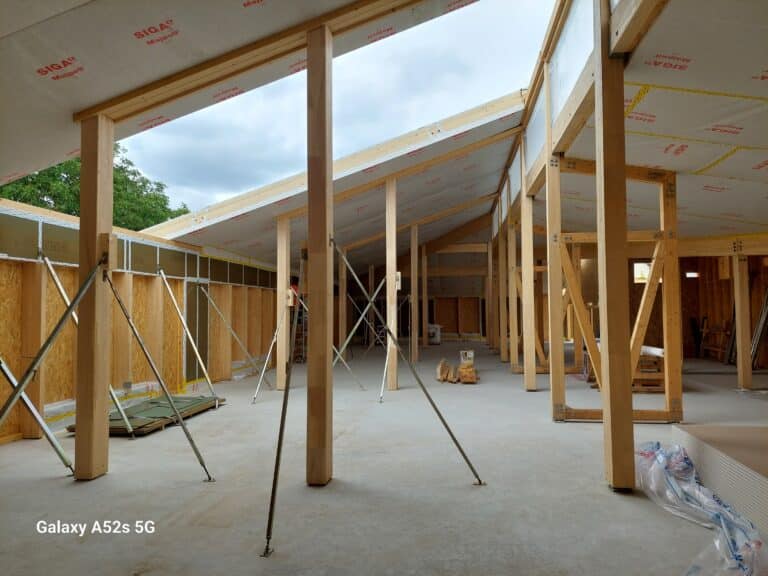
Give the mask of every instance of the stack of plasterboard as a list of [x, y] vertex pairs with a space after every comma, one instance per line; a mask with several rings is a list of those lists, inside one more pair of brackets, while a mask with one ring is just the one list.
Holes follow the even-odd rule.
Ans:
[[721, 498], [754, 523], [764, 537], [768, 532], [768, 427], [751, 426], [691, 425], [675, 426], [675, 433], [680, 444], [685, 447], [695, 464], [703, 484], [716, 492]]

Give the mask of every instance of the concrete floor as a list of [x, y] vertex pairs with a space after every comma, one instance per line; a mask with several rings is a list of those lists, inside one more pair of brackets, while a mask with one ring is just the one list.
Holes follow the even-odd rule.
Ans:
[[[519, 375], [513, 375], [481, 344], [474, 343], [481, 382], [476, 386], [438, 384], [432, 377], [440, 356], [458, 360], [458, 343], [429, 348], [418, 368], [488, 486], [473, 487], [471, 475], [404, 366], [400, 367], [402, 390], [385, 394], [383, 405], [377, 402], [384, 357], [380, 351], [350, 363], [369, 390], [362, 392], [342, 367], [336, 368], [334, 480], [325, 488], [308, 488], [304, 482], [304, 437], [306, 413], [305, 366], [295, 367], [275, 527], [274, 556], [261, 559], [281, 396], [266, 389], [256, 406], [250, 404], [254, 378], [216, 385], [227, 405], [191, 419], [188, 424], [218, 482], [207, 483], [180, 429], [174, 428], [137, 440], [111, 439], [110, 474], [93, 482], [72, 482], [44, 441], [23, 441], [0, 447], [0, 573], [11, 575], [69, 575], [89, 573], [144, 575], [251, 574], [532, 575], [587, 574], [680, 574], [711, 539], [710, 532], [667, 513], [642, 495], [614, 495], [603, 480], [602, 427], [596, 424], [551, 422], [546, 376], [539, 376], [540, 393], [524, 393]], [[685, 419], [696, 422], [768, 423], [768, 394], [735, 392], [734, 376], [686, 376]], [[153, 535], [37, 535], [37, 520], [75, 522], [153, 520], [158, 528]], [[598, 393], [572, 377], [567, 394], [571, 405], [598, 406]], [[637, 425], [636, 442], [655, 439], [667, 443], [673, 436], [670, 425]], [[660, 396], [636, 395], [636, 405], [660, 405]], [[70, 455], [73, 451], [73, 438], [62, 440]]]

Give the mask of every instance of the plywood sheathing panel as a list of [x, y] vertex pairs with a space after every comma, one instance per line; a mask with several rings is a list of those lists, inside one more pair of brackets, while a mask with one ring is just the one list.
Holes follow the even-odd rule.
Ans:
[[[18, 379], [21, 377], [21, 309], [22, 287], [22, 263], [7, 261], [0, 261], [0, 316], [3, 322], [3, 328], [0, 332], [0, 354]], [[19, 402], [13, 409], [7, 420], [0, 428], [0, 442], [20, 433], [20, 413], [22, 406]], [[11, 388], [3, 378], [0, 388], [0, 402], [4, 402], [10, 394]]]
[[[132, 315], [137, 328], [162, 375], [163, 360], [163, 307], [162, 280], [158, 277], [136, 275], [133, 280], [133, 304]], [[139, 346], [134, 344], [132, 351], [132, 370], [134, 382], [155, 382], [156, 380]]]
[[262, 339], [262, 324], [264, 320], [262, 310], [262, 289], [250, 287], [247, 290], [247, 310], [248, 314], [247, 329], [247, 345], [249, 352], [252, 356], [259, 357], [266, 353], [263, 348]]
[[[276, 294], [275, 290], [267, 289], [261, 289], [262, 303], [262, 307], [261, 312], [262, 316], [261, 325], [262, 330], [261, 335], [261, 344], [262, 352], [266, 354], [270, 345], [276, 326], [275, 312], [276, 300]], [[274, 353], [269, 366], [274, 366], [275, 360]], [[283, 318], [282, 323], [288, 322], [288, 318]]]
[[[247, 346], [248, 332], [248, 288], [241, 286], [232, 286], [232, 325], [233, 329], [243, 343]], [[232, 361], [241, 361], [246, 359], [244, 352], [236, 340], [232, 337]]]
[[[232, 338], [228, 329], [217, 312], [209, 304], [209, 341], [208, 370], [212, 381], [230, 380], [232, 376]], [[229, 323], [232, 321], [232, 285], [211, 284], [208, 288], [209, 294]]]
[[[184, 338], [183, 328], [169, 296], [163, 286], [162, 295], [162, 315], [163, 319], [162, 344], [163, 351], [162, 356], [163, 363], [161, 373], [170, 391], [175, 392], [183, 392], [184, 386], [183, 354]], [[184, 281], [175, 279], [168, 279], [169, 284], [179, 306], [183, 311], [184, 303]]]
[[[44, 367], [48, 375], [44, 399], [45, 404], [73, 398], [75, 394], [75, 384], [77, 349], [77, 328], [71, 319], [65, 326], [44, 361]], [[64, 312], [66, 307], [50, 275], [46, 272], [47, 276], [46, 297], [46, 332], [50, 333]], [[63, 287], [70, 299], [76, 294], [78, 287], [78, 272], [76, 268], [64, 267], [54, 267]], [[4, 323], [6, 317], [2, 316]]]
[[[112, 385], [115, 390], [122, 390], [125, 385], [133, 382], [132, 365], [132, 351], [137, 345], [129, 325], [117, 301], [113, 298], [112, 307], [112, 365], [111, 369], [112, 379]], [[126, 272], [112, 272], [112, 278], [113, 284], [120, 295], [126, 308], [131, 311], [133, 307], [133, 274]]]

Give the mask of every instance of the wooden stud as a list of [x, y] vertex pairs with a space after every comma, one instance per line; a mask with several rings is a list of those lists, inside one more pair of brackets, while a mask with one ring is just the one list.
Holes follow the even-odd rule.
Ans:
[[263, 356], [265, 353], [262, 348], [262, 328], [263, 318], [261, 289], [256, 287], [247, 287], [248, 331], [247, 344], [249, 353], [256, 358]]
[[563, 286], [561, 256], [559, 246], [562, 225], [560, 179], [560, 157], [553, 153], [552, 130], [552, 111], [549, 63], [545, 63], [544, 73], [546, 145], [548, 158], [545, 170], [547, 241], [547, 265], [549, 357], [550, 391], [552, 416], [555, 421], [564, 420], [565, 396], [565, 367], [563, 321], [564, 311], [562, 291]]
[[[108, 385], [111, 375], [111, 308], [113, 296], [108, 285], [98, 278], [79, 304], [79, 327], [77, 333], [77, 367], [78, 375], [76, 389], [75, 478], [79, 480], [94, 479], [106, 473], [108, 468]], [[102, 258], [100, 239], [104, 235], [112, 232], [114, 123], [107, 117], [99, 115], [83, 119], [81, 126], [80, 224], [79, 231], [79, 284], [83, 283], [92, 269]]]
[[676, 177], [673, 175], [666, 178], [660, 187], [660, 206], [661, 228], [664, 238], [664, 264], [662, 294], [663, 313], [665, 396], [666, 408], [673, 416], [675, 422], [682, 421], [683, 416], [682, 393], [682, 367], [683, 359], [682, 322], [679, 261], [678, 254], [678, 230], [676, 184]]
[[410, 304], [411, 308], [410, 345], [411, 362], [417, 362], [419, 358], [419, 316], [418, 261], [419, 250], [418, 237], [418, 226], [411, 227], [410, 242], [411, 277]]
[[[112, 384], [115, 389], [121, 389], [125, 383], [133, 383], [132, 361], [134, 342], [134, 338], [130, 328], [118, 304], [114, 302], [112, 309], [112, 352], [113, 356], [112, 367]], [[133, 274], [126, 272], [112, 272], [112, 280], [128, 311], [132, 314], [133, 298]]]
[[534, 245], [533, 222], [533, 197], [529, 196], [526, 189], [525, 174], [525, 145], [520, 147], [521, 155], [522, 188], [520, 194], [521, 250], [521, 287], [523, 334], [523, 352], [524, 384], [527, 391], [537, 391], [536, 376], [536, 324], [534, 294]]
[[308, 125], [308, 302], [310, 309], [307, 372], [307, 448], [306, 475], [308, 485], [326, 485], [332, 478], [332, 454], [333, 376], [332, 371], [334, 250], [331, 244], [333, 229], [332, 102], [332, 35], [327, 25], [311, 30], [308, 34], [307, 67]]
[[[500, 358], [502, 362], [509, 362], [509, 356], [507, 298], [508, 294], [507, 279], [508, 268], [507, 261], [507, 249], [506, 228], [506, 224], [499, 224], [498, 235], [498, 304], [499, 344]], [[501, 213], [501, 209], [499, 209], [499, 214]]]
[[[573, 326], [574, 367], [579, 374], [583, 366], [583, 359], [584, 355], [583, 344], [584, 346], [583, 334], [578, 323], [574, 321]], [[574, 271], [575, 281], [579, 291], [581, 294], [581, 246], [578, 244], [574, 244], [571, 249], [571, 258]], [[573, 303], [570, 308], [573, 314]], [[568, 292], [570, 296], [570, 289]]]
[[[22, 369], [25, 370], [34, 358], [47, 337], [46, 314], [47, 271], [42, 263], [32, 262], [23, 262], [22, 267], [21, 331], [21, 351]], [[26, 388], [26, 394], [41, 415], [44, 411], [45, 395], [45, 384], [48, 368], [43, 364], [38, 370], [33, 379]], [[22, 437], [28, 439], [35, 439], [42, 438], [42, 431], [28, 410], [24, 409], [21, 413], [21, 429]]]
[[421, 251], [422, 285], [422, 292], [421, 296], [422, 306], [421, 316], [422, 336], [422, 345], [425, 347], [429, 345], [428, 332], [428, 263], [427, 246], [422, 244]]
[[[748, 257], [740, 254], [732, 256], [733, 266], [733, 288], [735, 307], [735, 314], [736, 346], [737, 352], [736, 359], [739, 388], [747, 390], [752, 388], [751, 334], [751, 320], [750, 307]], [[666, 366], [666, 351], [665, 353], [665, 368]]]
[[[395, 179], [387, 179], [386, 184], [386, 212], [385, 216], [386, 240], [386, 316], [389, 329], [394, 335], [398, 335], [397, 270], [397, 226], [396, 221], [397, 199], [397, 185]], [[398, 390], [398, 358], [397, 349], [389, 336], [387, 340], [388, 345], [387, 384], [388, 390]]]
[[518, 277], [517, 254], [517, 233], [515, 228], [511, 223], [511, 217], [507, 222], [507, 251], [508, 277], [509, 323], [509, 355], [512, 371], [518, 371], [520, 367], [519, 358], [519, 334], [518, 311]]
[[290, 290], [290, 220], [278, 220], [276, 225], [277, 243], [276, 301], [275, 312], [275, 325], [278, 331], [276, 343], [276, 387], [279, 391], [285, 389], [289, 356], [291, 324], [290, 319], [290, 306], [293, 300]]
[[597, 222], [598, 242], [597, 247], [602, 373], [602, 387], [606, 477], [613, 490], [630, 490], [634, 488], [634, 445], [632, 419], [632, 397], [629, 340], [629, 308], [625, 149], [624, 118], [624, 59], [610, 57], [610, 0], [594, 0], [595, 62], [595, 113]]
[[487, 244], [487, 273], [484, 281], [485, 295], [485, 320], [486, 342], [489, 348], [493, 349], [494, 335], [491, 327], [492, 305], [492, 301], [493, 293], [492, 289], [493, 269], [493, 244], [491, 240]]

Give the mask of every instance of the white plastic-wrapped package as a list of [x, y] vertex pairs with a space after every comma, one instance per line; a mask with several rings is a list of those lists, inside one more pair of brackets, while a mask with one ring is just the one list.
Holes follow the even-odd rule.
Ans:
[[697, 556], [683, 576], [768, 576], [768, 551], [753, 524], [720, 499], [715, 493], [701, 484], [694, 465], [684, 448], [675, 444], [665, 450], [658, 441], [642, 444], [635, 453], [637, 485], [655, 502], [673, 514], [715, 530], [716, 535], [712, 543]]

